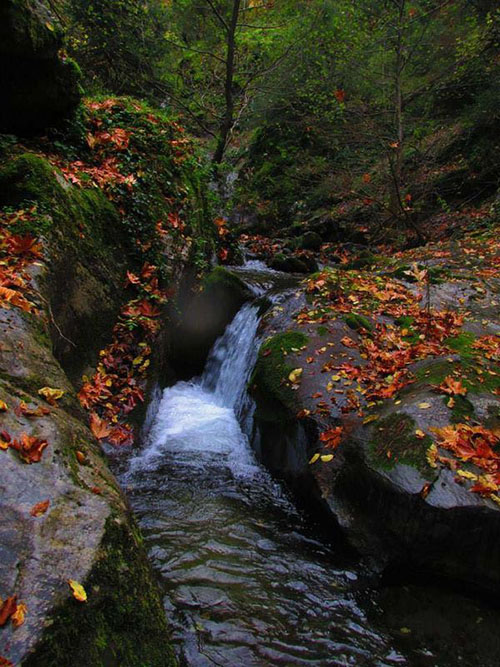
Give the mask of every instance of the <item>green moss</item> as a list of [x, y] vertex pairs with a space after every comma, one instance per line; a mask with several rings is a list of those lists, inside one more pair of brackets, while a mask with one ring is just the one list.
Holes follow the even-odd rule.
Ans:
[[297, 406], [297, 397], [296, 392], [292, 390], [287, 380], [289, 373], [294, 369], [286, 361], [287, 355], [307, 344], [308, 340], [307, 336], [301, 332], [289, 331], [276, 335], [264, 342], [260, 349], [256, 366], [250, 384], [256, 393], [258, 399], [258, 414], [259, 418], [273, 421], [289, 417], [295, 413]]
[[207, 275], [204, 281], [204, 289], [210, 289], [217, 286], [221, 286], [229, 290], [247, 294], [248, 293], [248, 289], [243, 281], [233, 273], [221, 266], [217, 266]]
[[27, 667], [55, 667], [61, 665], [91, 665], [95, 667], [168, 667], [176, 664], [170, 644], [168, 630], [155, 579], [142, 547], [136, 526], [111, 518], [107, 522], [99, 560], [84, 583], [89, 600], [85, 605], [71, 598], [67, 599], [54, 614], [34, 654], [23, 663]]
[[373, 325], [368, 318], [359, 314], [351, 313], [344, 316], [343, 318], [346, 324], [352, 329], [357, 331], [361, 329], [364, 329], [368, 331], [373, 331]]
[[[474, 417], [474, 405], [464, 396], [458, 395], [453, 397], [453, 406], [451, 409], [451, 423], [462, 423], [466, 417]], [[443, 398], [444, 404], [449, 408], [450, 397], [448, 396]]]
[[475, 355], [472, 345], [476, 341], [476, 336], [469, 332], [462, 332], [455, 336], [447, 338], [444, 342], [447, 346], [459, 354], [463, 359], [472, 359]]
[[317, 328], [317, 333], [321, 336], [325, 336], [329, 333], [327, 327], [326, 327], [323, 325], [319, 325]]
[[432, 442], [431, 438], [426, 436], [422, 440], [415, 435], [416, 427], [415, 421], [407, 414], [398, 413], [389, 416], [375, 423], [373, 434], [369, 447], [369, 457], [379, 468], [392, 469], [397, 464], [409, 465], [416, 468], [425, 476], [429, 475], [429, 467], [426, 460], [426, 453]]

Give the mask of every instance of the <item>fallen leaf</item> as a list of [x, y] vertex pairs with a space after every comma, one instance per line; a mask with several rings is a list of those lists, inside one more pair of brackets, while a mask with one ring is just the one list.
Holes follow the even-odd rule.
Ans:
[[309, 464], [314, 464], [320, 458], [320, 454], [319, 453], [315, 453], [312, 457], [309, 462]]
[[334, 456], [333, 454], [328, 454], [330, 455], [321, 455], [321, 461], [325, 463], [329, 462], [333, 460]]
[[422, 402], [418, 404], [418, 407], [421, 409], [429, 409], [431, 406], [432, 405], [426, 402]]
[[289, 374], [288, 379], [294, 384], [298, 383], [301, 377], [303, 372], [303, 368], [298, 368], [296, 369], [295, 369]]
[[5, 625], [9, 618], [15, 613], [17, 606], [17, 596], [15, 595], [7, 598], [0, 606], [0, 627]]
[[7, 405], [4, 401], [0, 400], [0, 412], [4, 412], [8, 410], [8, 406]]
[[25, 620], [25, 616], [27, 612], [27, 606], [23, 603], [19, 603], [14, 613], [12, 614], [11, 619], [12, 623], [15, 628], [19, 627], [24, 624]]
[[436, 462], [438, 454], [438, 450], [435, 444], [432, 444], [427, 450], [426, 454], [426, 458], [427, 462], [431, 468], [437, 468], [437, 462]]
[[425, 434], [422, 430], [418, 429], [415, 430], [415, 436], [416, 434], [417, 438], [421, 439], [425, 438]]
[[38, 394], [46, 399], [49, 404], [54, 405], [56, 404], [56, 401], [61, 399], [65, 392], [64, 390], [48, 387], [44, 387], [38, 390]]
[[48, 499], [35, 504], [32, 508], [31, 507], [30, 514], [34, 517], [39, 517], [46, 513], [47, 510], [50, 504], [50, 500]]
[[109, 436], [111, 432], [112, 428], [110, 424], [93, 412], [90, 416], [90, 427], [92, 432], [97, 439], [103, 439]]
[[467, 388], [463, 386], [461, 380], [455, 380], [452, 376], [447, 376], [443, 381], [437, 388], [439, 390], [447, 394], [452, 395], [461, 395], [465, 396], [467, 393]]
[[363, 425], [366, 425], [375, 421], [379, 419], [379, 415], [375, 414], [367, 417], [362, 421]]
[[68, 583], [72, 591], [73, 595], [75, 599], [81, 602], [87, 602], [87, 595], [85, 590], [83, 586], [78, 582], [74, 580], [70, 579]]
[[86, 463], [86, 457], [84, 453], [82, 451], [78, 450], [77, 450], [75, 454], [76, 457], [78, 462], [83, 465], [84, 464]]
[[431, 487], [431, 483], [425, 483], [420, 492], [420, 496], [424, 499], [428, 497]]

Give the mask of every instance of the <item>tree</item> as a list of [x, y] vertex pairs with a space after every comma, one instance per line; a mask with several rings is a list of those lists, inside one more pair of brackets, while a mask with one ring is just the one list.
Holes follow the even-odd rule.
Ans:
[[261, 0], [183, 0], [170, 8], [171, 29], [166, 38], [172, 49], [172, 54], [177, 51], [178, 57], [173, 57], [166, 66], [171, 67], [174, 61], [173, 74], [167, 75], [167, 89], [172, 101], [196, 120], [205, 133], [213, 137], [216, 142], [212, 160], [216, 164], [221, 164], [235, 128], [249, 108], [258, 91], [262, 78], [281, 64], [291, 50], [291, 44], [284, 44], [282, 37], [293, 4], [288, 0], [277, 9], [272, 2]]

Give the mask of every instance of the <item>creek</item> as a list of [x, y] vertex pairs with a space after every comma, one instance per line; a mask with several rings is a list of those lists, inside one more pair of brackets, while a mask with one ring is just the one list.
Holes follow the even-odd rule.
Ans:
[[[119, 466], [120, 479], [140, 524], [152, 562], [163, 583], [165, 609], [172, 628], [172, 637], [181, 665], [417, 665], [498, 664], [497, 614], [462, 596], [425, 586], [407, 585], [375, 587], [372, 578], [335, 535], [323, 540], [311, 514], [297, 509], [286, 487], [274, 479], [259, 463], [251, 447], [253, 405], [245, 390], [257, 356], [259, 315], [257, 305], [246, 304], [213, 346], [201, 377], [160, 390], [148, 409], [143, 447]], [[240, 271], [257, 296], [266, 293], [273, 299], [286, 298], [289, 280], [254, 263]]]

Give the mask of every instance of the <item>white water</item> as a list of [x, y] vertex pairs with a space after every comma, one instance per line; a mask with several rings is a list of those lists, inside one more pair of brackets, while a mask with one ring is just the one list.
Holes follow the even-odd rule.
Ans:
[[220, 338], [216, 342], [210, 354], [202, 377], [190, 382], [181, 382], [164, 390], [147, 437], [147, 445], [140, 455], [130, 461], [131, 472], [138, 468], [154, 468], [166, 453], [175, 454], [179, 461], [196, 465], [201, 463], [203, 457], [218, 457], [219, 464], [228, 466], [234, 474], [247, 474], [257, 466], [247, 438], [241, 430], [238, 420], [243, 410], [247, 382], [255, 361], [257, 351], [255, 337], [259, 320], [256, 308], [247, 304], [239, 312]]

